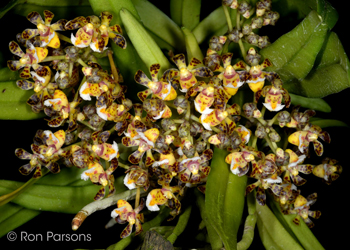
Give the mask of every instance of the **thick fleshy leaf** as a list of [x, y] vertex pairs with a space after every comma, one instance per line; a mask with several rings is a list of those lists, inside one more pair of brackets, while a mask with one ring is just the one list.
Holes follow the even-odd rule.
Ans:
[[152, 38], [147, 32], [140, 22], [134, 17], [130, 11], [126, 9], [122, 9], [120, 12], [121, 19], [125, 27], [127, 33], [138, 54], [147, 67], [150, 67], [152, 64], [159, 63], [161, 67], [160, 71], [161, 75], [166, 69], [170, 68], [170, 64], [166, 57]]
[[[171, 46], [175, 48], [180, 51], [184, 51], [185, 47], [184, 37], [180, 28], [176, 23], [172, 20], [163, 12], [151, 3], [145, 0], [132, 0], [133, 3], [145, 27], [160, 39], [167, 43]], [[157, 40], [155, 40], [158, 44], [160, 46]]]
[[246, 176], [239, 177], [230, 173], [229, 166], [225, 161], [227, 151], [216, 148], [214, 150], [214, 155], [211, 164], [211, 170], [207, 180], [206, 188], [205, 205], [208, 217], [208, 219], [219, 235], [225, 246], [225, 249], [236, 249], [237, 239], [237, 232], [241, 219], [244, 203], [244, 194], [247, 180]]
[[[226, 20], [224, 12], [222, 7], [219, 7], [212, 12], [204, 19], [193, 29], [193, 33], [195, 37], [199, 44], [210, 38], [217, 33], [218, 30], [226, 30], [228, 29]], [[224, 32], [219, 35], [221, 35], [226, 32], [224, 31]]]
[[19, 80], [18, 72], [12, 72], [9, 68], [0, 69], [0, 90], [1, 94], [0, 107], [1, 110], [0, 115], [0, 119], [25, 120], [36, 119], [45, 116], [42, 112], [38, 114], [33, 112], [30, 107], [26, 102], [34, 92], [33, 90], [23, 90], [16, 85], [16, 80]]
[[284, 83], [284, 87], [290, 92], [300, 95], [316, 98], [323, 97], [333, 93], [336, 93], [350, 86], [349, 75], [349, 61], [336, 35], [332, 32], [328, 38], [327, 31], [328, 26], [319, 14], [315, 11], [311, 11], [307, 17], [294, 29], [281, 37], [270, 46], [262, 50], [261, 53], [265, 58], [269, 58], [275, 66], [269, 68], [269, 70], [279, 73]]

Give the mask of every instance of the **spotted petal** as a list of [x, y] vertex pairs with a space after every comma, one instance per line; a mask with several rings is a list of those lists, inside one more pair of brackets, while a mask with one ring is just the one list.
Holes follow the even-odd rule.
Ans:
[[316, 140], [316, 141], [313, 142], [314, 149], [316, 154], [318, 155], [316, 156], [322, 156], [324, 149], [323, 151], [323, 146], [321, 142], [320, 144], [320, 142]]
[[22, 33], [22, 38], [28, 40], [26, 39], [31, 39], [31, 38], [39, 35], [39, 30], [37, 29], [25, 29]]
[[27, 15], [27, 19], [32, 23], [37, 26], [39, 23], [44, 24], [44, 22], [41, 16], [38, 12], [34, 11], [32, 12], [31, 12]]
[[153, 82], [157, 82], [158, 81], [158, 77], [157, 76], [160, 69], [160, 64], [156, 63], [158, 64], [152, 64], [150, 67], [150, 71], [151, 77]]
[[44, 10], [45, 25], [50, 26], [52, 19], [53, 19], [54, 15], [51, 11], [47, 10]]
[[62, 20], [59, 20], [50, 26], [54, 31], [63, 31], [67, 30], [65, 28], [66, 24], [68, 21], [64, 19], [60, 19]]
[[148, 89], [137, 93], [138, 98], [143, 102], [147, 99], [147, 97], [153, 93], [152, 90]]
[[21, 49], [19, 45], [16, 42], [12, 41], [9, 44], [9, 48], [11, 52], [12, 53], [20, 57], [23, 57], [25, 54]]
[[19, 168], [19, 172], [23, 175], [27, 175], [31, 173], [34, 169], [37, 166], [33, 165], [30, 165], [29, 163], [27, 164], [26, 164], [22, 166]]
[[256, 199], [259, 205], [260, 205], [264, 206], [266, 203], [266, 196], [265, 192], [263, 188], [259, 186], [256, 193]]
[[46, 165], [46, 169], [47, 167], [51, 172], [55, 174], [60, 172], [60, 168], [57, 162], [51, 162], [50, 160], [49, 164]]
[[197, 65], [201, 65], [202, 63], [199, 59], [195, 58], [192, 58], [191, 61], [190, 61], [188, 66], [187, 69], [190, 70], [197, 66]]
[[127, 47], [127, 43], [125, 38], [121, 35], [116, 33], [110, 33], [110, 37], [116, 45], [118, 45], [120, 48], [125, 49]]
[[139, 70], [136, 73], [134, 78], [136, 82], [142, 85], [147, 86], [148, 82], [150, 82], [151, 81], [143, 71]]
[[214, 75], [212, 71], [207, 67], [200, 67], [193, 70], [193, 71], [196, 76], [203, 77], [212, 77]]
[[222, 54], [223, 67], [225, 68], [231, 64], [231, 62], [233, 55], [232, 53], [227, 53], [223, 55]]
[[105, 188], [103, 185], [96, 194], [94, 198], [95, 201], [100, 200], [103, 198], [104, 198], [105, 194]]

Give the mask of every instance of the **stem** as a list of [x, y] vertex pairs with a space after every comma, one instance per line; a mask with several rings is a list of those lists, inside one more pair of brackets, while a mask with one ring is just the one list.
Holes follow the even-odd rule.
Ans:
[[236, 26], [237, 30], [241, 30], [240, 23], [240, 14], [237, 10], [236, 17]]
[[[80, 210], [73, 219], [72, 222], [72, 230], [76, 231], [87, 217], [96, 211], [102, 210], [114, 205], [117, 204], [118, 200], [122, 199], [126, 200], [130, 200], [135, 198], [137, 190], [133, 189], [134, 190], [129, 190], [119, 194], [116, 194], [110, 197], [101, 200], [95, 201], [87, 205]], [[141, 196], [146, 196], [146, 193], [143, 189], [141, 192]]]
[[225, 15], [228, 26], [228, 32], [231, 32], [233, 29], [233, 27], [229, 11], [227, 6], [223, 4], [222, 5]]
[[268, 136], [267, 134], [264, 138], [273, 152], [276, 153], [277, 146], [276, 143], [273, 143]]
[[139, 206], [140, 196], [140, 187], [137, 187], [137, 189], [135, 201], [135, 209]]
[[0, 206], [1, 206], [9, 202], [15, 198], [30, 187], [32, 185], [36, 182], [42, 177], [46, 175], [49, 171], [47, 168], [43, 168], [42, 171], [42, 176], [38, 178], [32, 178], [20, 187], [12, 192], [8, 194], [4, 195], [0, 197]]
[[98, 130], [97, 129], [93, 127], [88, 123], [90, 122], [84, 121], [77, 121], [80, 123], [86, 126], [94, 131]]
[[256, 147], [258, 137], [254, 135], [252, 135], [252, 139], [253, 137], [251, 146], [256, 149], [257, 149], [257, 145]]
[[48, 56], [43, 60], [40, 62], [47, 62], [55, 60], [63, 60], [67, 58], [64, 56]]
[[89, 67], [80, 57], [79, 59], [78, 57], [77, 62], [83, 66], [84, 67]]
[[127, 170], [129, 169], [129, 166], [125, 164], [124, 164], [119, 161], [118, 164], [118, 166], [123, 168]]
[[79, 91], [81, 87], [85, 82], [86, 80], [86, 76], [84, 76], [75, 94], [73, 101], [77, 101], [79, 96]]
[[119, 81], [119, 76], [114, 62], [112, 54], [112, 51], [108, 50], [107, 53], [107, 54], [111, 68], [112, 74], [114, 78], [114, 80], [117, 84]]
[[70, 62], [69, 63], [69, 73], [68, 71], [69, 75], [69, 79], [70, 78], [72, 77], [72, 73], [74, 65], [74, 63]]
[[70, 39], [64, 35], [57, 32], [56, 33], [58, 36], [60, 40], [67, 42], [71, 44], [72, 44], [71, 39]]

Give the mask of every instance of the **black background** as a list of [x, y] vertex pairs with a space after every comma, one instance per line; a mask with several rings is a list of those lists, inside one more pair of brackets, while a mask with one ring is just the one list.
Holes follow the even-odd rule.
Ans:
[[[350, 137], [348, 128], [338, 127], [324, 129], [330, 133], [332, 140], [331, 145], [325, 145], [325, 155], [339, 160], [343, 168], [343, 173], [337, 181], [328, 186], [312, 175], [307, 176], [308, 183], [301, 188], [303, 196], [307, 196], [313, 192], [318, 192], [318, 201], [312, 206], [312, 210], [321, 210], [322, 216], [317, 220], [313, 220], [316, 226], [311, 230], [326, 249], [341, 249], [348, 241], [347, 228], [349, 221], [348, 211], [349, 189], [347, 188], [348, 178], [349, 145]], [[1, 135], [1, 170], [0, 178], [25, 181], [29, 178], [20, 175], [18, 168], [25, 163], [14, 156], [15, 149], [19, 147], [30, 151], [30, 145], [36, 129], [50, 129], [42, 119], [29, 121], [0, 121]], [[75, 234], [90, 234], [92, 240], [88, 242], [64, 242], [60, 241], [40, 242], [11, 242], [8, 246], [16, 249], [23, 246], [28, 247], [34, 247], [38, 249], [69, 248], [105, 248], [117, 241], [123, 226], [105, 230], [104, 225], [109, 221], [111, 208], [106, 211], [97, 212], [87, 219]], [[49, 231], [58, 234], [72, 234], [71, 226], [72, 214], [61, 214], [49, 212], [44, 212], [31, 221], [14, 230], [18, 234], [22, 231], [34, 234], [38, 233], [44, 235]], [[349, 100], [350, 89], [323, 98], [332, 106], [332, 113], [317, 112], [317, 116], [340, 120], [350, 124], [349, 111]], [[339, 14], [339, 19], [333, 31], [337, 33], [348, 55], [350, 55], [349, 36], [349, 23], [348, 10], [343, 1], [329, 1], [337, 10]], [[190, 239], [185, 235], [190, 235], [191, 230], [195, 230], [198, 225], [198, 220], [192, 219], [189, 228], [177, 242], [178, 245]], [[4, 27], [6, 36], [2, 36], [1, 40], [6, 39], [5, 44], [14, 38], [12, 25]], [[250, 249], [264, 249], [257, 234]], [[203, 11], [207, 11], [214, 7], [213, 1], [203, 1]], [[278, 22], [275, 28], [287, 32], [293, 27], [281, 27]], [[9, 243], [5, 236], [0, 239], [0, 245]], [[194, 240], [185, 245], [192, 248], [196, 246]], [[169, 1], [151, 1], [157, 4]], [[198, 210], [194, 210], [192, 214], [198, 214]], [[263, 28], [260, 33], [265, 33]]]

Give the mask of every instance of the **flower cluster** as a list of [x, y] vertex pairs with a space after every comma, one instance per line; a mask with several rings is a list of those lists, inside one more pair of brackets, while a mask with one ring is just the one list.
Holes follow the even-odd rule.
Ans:
[[[12, 53], [18, 56], [20, 60], [8, 61], [8, 67], [14, 71], [22, 69], [17, 85], [24, 90], [34, 89], [34, 93], [27, 102], [34, 112], [45, 111], [50, 128], [67, 127], [56, 132], [39, 130], [35, 136], [31, 154], [22, 149], [16, 149], [16, 156], [31, 162], [19, 168], [22, 174], [29, 174], [35, 169], [33, 179], [42, 176], [42, 165], [53, 173], [59, 173], [60, 164], [84, 169], [80, 178], [101, 186], [93, 200], [104, 199], [108, 187], [108, 197], [116, 193], [114, 172], [119, 165], [126, 169], [124, 183], [128, 189], [142, 189], [149, 194], [135, 209], [125, 200], [119, 200], [117, 209], [111, 213], [117, 223], [129, 223], [120, 236], [129, 236], [135, 223], [136, 235], [142, 231], [143, 216], [140, 212], [145, 206], [151, 211], [157, 211], [164, 205], [170, 208], [171, 220], [181, 212], [181, 201], [188, 188], [196, 188], [205, 193], [206, 181], [210, 172], [210, 162], [213, 156], [213, 147], [227, 150], [228, 154], [225, 159], [232, 173], [239, 176], [247, 175], [253, 181], [246, 187], [246, 195], [256, 189], [256, 200], [261, 206], [266, 204], [266, 188], [270, 191], [279, 202], [284, 213], [299, 214], [294, 221], [298, 225], [300, 216], [311, 228], [312, 223], [308, 216], [318, 218], [321, 213], [309, 211], [309, 207], [316, 201], [316, 194], [304, 198], [296, 188], [307, 182], [300, 174], [313, 174], [329, 184], [339, 177], [342, 169], [335, 160], [325, 159], [320, 166], [303, 163], [311, 153], [309, 149], [310, 141], [314, 145], [315, 153], [320, 157], [323, 153], [323, 145], [318, 139], [330, 143], [330, 135], [308, 120], [315, 112], [308, 109], [302, 114], [296, 106], [290, 113], [282, 109], [290, 107], [291, 99], [278, 74], [267, 70], [273, 65], [269, 59], [262, 60], [255, 48], [251, 47], [243, 60], [233, 60], [233, 54], [227, 51], [228, 43], [245, 41], [261, 48], [269, 44], [266, 37], [260, 37], [251, 31], [266, 25], [274, 25], [279, 16], [271, 10], [271, 0], [264, 0], [257, 3], [255, 16], [250, 24], [230, 31], [224, 36], [211, 38], [206, 57], [202, 61], [196, 58], [188, 58], [182, 53], [170, 56], [174, 66], [162, 72], [159, 63], [151, 65], [148, 73], [138, 69], [134, 76], [135, 83], [127, 82], [128, 87], [138, 83], [145, 88], [136, 95], [141, 102], [135, 103], [128, 99], [127, 86], [122, 84], [123, 78], [114, 65], [109, 39], [124, 50], [127, 44], [119, 25], [110, 26], [112, 15], [103, 11], [100, 16], [78, 17], [70, 21], [60, 20], [51, 25], [54, 15], [49, 11], [44, 12], [45, 22], [37, 12], [31, 12], [27, 17], [38, 29], [27, 29], [17, 37], [19, 43], [12, 41], [9, 46]], [[251, 18], [251, 7], [244, 1], [222, 1], [245, 18]], [[249, 90], [253, 98], [242, 106], [231, 101], [244, 90]], [[281, 141], [280, 130], [286, 130], [289, 144], [282, 148], [276, 144]], [[101, 57], [108, 57], [111, 69], [100, 66], [96, 53]], [[132, 152], [126, 159], [120, 159], [119, 149], [130, 147]], [[269, 148], [258, 148], [258, 139], [264, 140]], [[266, 110], [276, 115], [271, 119], [264, 119]], [[70, 38], [60, 33], [77, 30]], [[26, 54], [21, 50], [19, 44], [26, 46]]]

